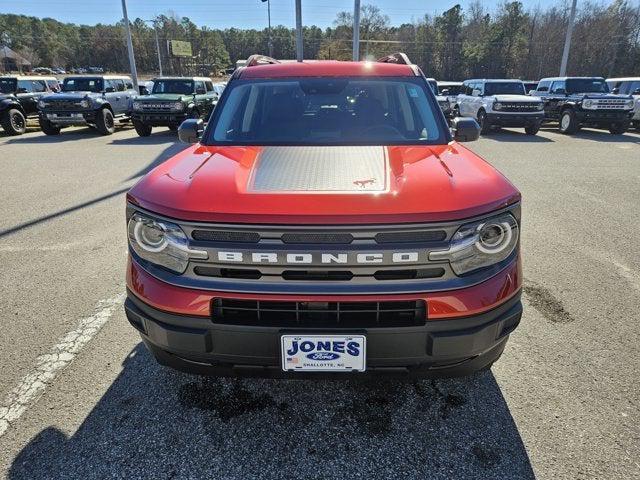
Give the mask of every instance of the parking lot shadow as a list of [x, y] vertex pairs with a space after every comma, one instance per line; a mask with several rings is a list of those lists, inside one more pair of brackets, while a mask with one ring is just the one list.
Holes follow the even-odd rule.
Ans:
[[177, 133], [165, 128], [154, 132], [150, 136], [144, 137], [136, 136], [125, 138], [116, 138], [110, 143], [114, 145], [155, 145], [165, 143], [171, 143], [178, 142]]
[[202, 478], [246, 479], [263, 478], [344, 478], [389, 479], [404, 478], [447, 479], [535, 479], [524, 445], [495, 379], [489, 371], [465, 379], [412, 382], [378, 380], [374, 382], [285, 380], [223, 379], [188, 376], [159, 367], [140, 343], [124, 362], [122, 372], [71, 437], [53, 426], [41, 431], [19, 453], [11, 465], [8, 478], [12, 480], [115, 478], [144, 478], [163, 479]]
[[501, 142], [537, 143], [554, 143], [552, 139], [538, 135], [527, 135], [524, 131], [504, 129], [501, 129], [497, 131], [493, 131], [488, 134], [483, 134], [482, 139], [493, 140]]
[[[63, 129], [59, 135], [47, 135], [38, 130], [29, 133], [35, 133], [38, 135], [30, 136], [31, 135], [11, 137], [7, 140], [6, 144], [43, 144], [62, 143], [72, 141], [83, 140], [100, 135], [95, 129], [88, 127], [84, 128], [74, 128], [70, 130]], [[116, 134], [120, 131], [123, 129], [117, 129]]]

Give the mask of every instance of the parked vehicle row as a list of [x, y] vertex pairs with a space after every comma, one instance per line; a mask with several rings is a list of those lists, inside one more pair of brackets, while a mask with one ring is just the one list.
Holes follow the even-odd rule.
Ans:
[[551, 77], [535, 82], [517, 80], [483, 79], [467, 80], [463, 82], [438, 82], [438, 101], [444, 114], [449, 118], [460, 116], [475, 118], [481, 126], [483, 135], [499, 127], [523, 127], [527, 134], [535, 135], [542, 124], [556, 123], [561, 133], [572, 134], [584, 127], [607, 129], [613, 134], [623, 134], [630, 126], [640, 130], [640, 77], [614, 78], [606, 80], [601, 77]]
[[185, 118], [208, 118], [224, 88], [224, 84], [217, 84], [204, 77], [161, 77], [145, 83], [144, 88], [152, 88], [147, 96], [135, 90], [131, 77], [118, 75], [98, 75], [94, 76], [68, 76], [60, 84], [55, 77], [37, 76], [10, 76], [0, 77], [0, 125], [10, 136], [25, 133], [28, 121], [37, 121], [46, 135], [58, 135], [61, 129], [69, 126], [86, 125], [96, 129], [100, 134], [107, 135], [113, 133], [118, 125], [133, 123], [138, 135], [149, 136], [154, 126], [166, 126], [174, 131]]

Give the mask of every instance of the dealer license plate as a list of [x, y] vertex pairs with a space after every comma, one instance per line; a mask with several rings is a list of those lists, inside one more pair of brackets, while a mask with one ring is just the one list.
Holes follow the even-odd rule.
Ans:
[[366, 371], [366, 338], [362, 335], [317, 335], [313, 336], [301, 335], [282, 335], [281, 340], [282, 365], [283, 371], [338, 371], [342, 372], [357, 371]]
[[47, 114], [47, 118], [52, 119], [62, 119], [60, 120], [69, 119], [79, 119], [83, 118], [83, 114], [79, 113], [70, 113], [68, 114]]

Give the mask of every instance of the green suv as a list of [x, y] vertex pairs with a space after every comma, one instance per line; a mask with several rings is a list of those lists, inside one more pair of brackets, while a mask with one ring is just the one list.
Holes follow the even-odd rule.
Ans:
[[172, 130], [176, 130], [183, 121], [188, 118], [207, 118], [218, 100], [218, 94], [214, 89], [213, 82], [207, 77], [161, 77], [153, 80], [153, 88], [151, 94], [139, 97], [133, 102], [132, 120], [138, 134], [143, 137], [151, 134], [153, 127], [160, 126], [168, 127]]

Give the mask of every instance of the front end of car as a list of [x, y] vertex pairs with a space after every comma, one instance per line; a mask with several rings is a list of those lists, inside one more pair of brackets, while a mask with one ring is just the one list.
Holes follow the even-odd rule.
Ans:
[[521, 317], [520, 202], [489, 213], [464, 220], [414, 224], [335, 225], [307, 225], [225, 224], [176, 220], [141, 208], [131, 196], [127, 211], [129, 258], [127, 269], [128, 298], [125, 305], [128, 318], [160, 363], [185, 371], [220, 375], [301, 376], [282, 346], [283, 338], [332, 337], [366, 343], [366, 372], [422, 377], [458, 376], [488, 367], [499, 357], [511, 332], [518, 326]]
[[488, 120], [492, 125], [504, 127], [539, 127], [545, 118], [544, 105], [540, 97], [520, 96], [511, 95], [505, 98], [501, 96], [493, 97], [486, 105], [486, 115]]
[[[150, 96], [138, 96], [132, 104], [132, 119], [137, 122], [153, 127], [157, 126], [176, 127], [180, 125], [186, 118], [189, 118], [189, 97], [184, 97], [180, 95], [150, 95]], [[194, 97], [190, 97], [191, 102]]]
[[577, 103], [576, 115], [582, 124], [589, 126], [604, 127], [612, 123], [620, 123], [628, 126], [634, 115], [634, 108], [635, 106], [633, 97], [621, 95], [585, 95]]
[[96, 109], [91, 95], [79, 93], [78, 94], [58, 93], [44, 96], [38, 101], [38, 109], [41, 120], [45, 120], [51, 124], [60, 127], [90, 125], [95, 124], [96, 120]]

